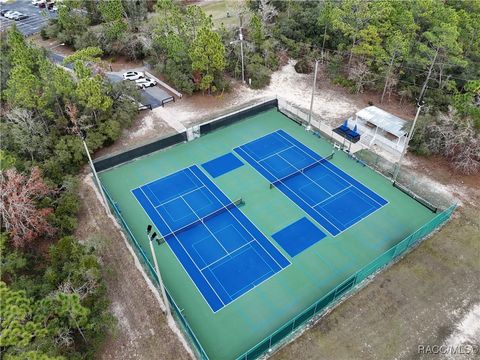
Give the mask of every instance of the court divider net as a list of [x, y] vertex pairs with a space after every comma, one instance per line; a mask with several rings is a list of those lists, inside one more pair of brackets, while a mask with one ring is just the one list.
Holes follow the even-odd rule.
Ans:
[[244, 199], [240, 198], [236, 200], [200, 218], [169, 233], [165, 235], [162, 235], [159, 239], [159, 243], [163, 243], [169, 237], [174, 236], [181, 232], [186, 231], [199, 224], [203, 223], [207, 220], [212, 218], [230, 209], [244, 205]]
[[297, 170], [271, 183], [270, 184], [270, 189], [274, 188], [275, 187], [280, 183], [282, 183], [287, 180], [298, 175], [298, 174], [303, 173], [308, 170], [316, 166], [321, 163], [331, 160], [333, 158], [334, 152], [331, 153], [331, 154], [312, 163], [303, 168]]

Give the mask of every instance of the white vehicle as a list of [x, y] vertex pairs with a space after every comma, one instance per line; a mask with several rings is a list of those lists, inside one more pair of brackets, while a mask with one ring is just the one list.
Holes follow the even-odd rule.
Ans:
[[6, 17], [7, 17], [8, 14], [14, 12], [11, 10], [1, 10], [0, 13], [1, 16]]
[[40, 6], [38, 5], [45, 2], [45, 0], [32, 0], [31, 4], [35, 6]]
[[22, 15], [23, 14], [17, 11], [10, 11], [6, 13], [5, 12], [4, 17], [5, 17], [9, 19], [13, 20], [18, 17]]
[[156, 85], [158, 83], [154, 80], [149, 78], [142, 78], [144, 79], [139, 79], [135, 81], [138, 88], [141, 89], [145, 89], [148, 87], [152, 87]]
[[145, 76], [143, 72], [132, 71], [128, 71], [123, 74], [123, 79], [126, 80], [136, 80], [143, 79]]

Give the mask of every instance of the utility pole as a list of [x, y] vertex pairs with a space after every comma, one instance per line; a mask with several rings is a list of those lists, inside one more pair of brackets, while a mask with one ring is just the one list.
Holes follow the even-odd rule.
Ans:
[[104, 204], [108, 209], [108, 205], [104, 191], [99, 180], [98, 175], [97, 173], [91, 157], [89, 153], [89, 150], [87, 146], [84, 138], [82, 136], [82, 142], [89, 161], [89, 163], [100, 191]]
[[86, 132], [83, 130], [78, 128], [78, 125], [75, 125], [77, 134], [79, 135], [81, 139], [86, 153], [89, 161], [90, 166], [98, 186], [102, 199], [102, 201], [108, 214], [110, 214], [110, 209], [104, 191], [97, 174], [94, 164], [90, 155], [89, 150], [86, 143]]
[[311, 95], [310, 109], [308, 117], [308, 123], [306, 129], [307, 130], [311, 130], [311, 122], [312, 114], [313, 110], [314, 96], [316, 85], [317, 74], [318, 68], [318, 60], [316, 60], [315, 63], [314, 77]]
[[238, 16], [239, 16], [239, 24], [240, 22], [239, 31], [239, 40], [232, 41], [231, 40], [230, 45], [236, 44], [236, 43], [240, 42], [241, 60], [241, 69], [242, 79], [242, 83], [245, 83], [244, 61], [243, 40], [244, 42], [243, 35], [243, 14], [240, 13]]
[[245, 83], [244, 66], [244, 62], [243, 43], [243, 34], [242, 30], [243, 24], [243, 14], [240, 13], [239, 16], [239, 20], [240, 24], [239, 31], [240, 47], [241, 51], [241, 59], [242, 77], [242, 83]]
[[393, 181], [396, 182], [399, 172], [400, 172], [401, 164], [405, 155], [406, 155], [408, 149], [409, 143], [413, 135], [414, 129], [419, 116], [421, 110], [424, 105], [424, 102], [422, 98], [417, 104], [418, 108], [410, 130], [408, 134], [407, 140], [404, 149], [403, 149], [399, 160], [395, 169], [393, 177]]
[[77, 120], [77, 108], [73, 105], [66, 105], [66, 111], [70, 117], [71, 122], [73, 126], [70, 128], [73, 133], [80, 137], [82, 141], [89, 163], [91, 170], [93, 174], [101, 195], [103, 205], [104, 205], [107, 215], [111, 215], [110, 208], [109, 208], [107, 199], [97, 173], [88, 148], [86, 142], [86, 138], [87, 134], [85, 130], [81, 128]]
[[147, 233], [147, 238], [150, 245], [150, 249], [151, 253], [153, 259], [158, 282], [160, 287], [161, 291], [162, 298], [165, 305], [165, 308], [168, 321], [172, 320], [171, 312], [163, 281], [161, 276], [155, 251], [154, 250], [153, 241], [157, 238], [157, 233], [153, 232], [150, 236], [152, 229], [152, 225], [149, 224], [146, 229]]

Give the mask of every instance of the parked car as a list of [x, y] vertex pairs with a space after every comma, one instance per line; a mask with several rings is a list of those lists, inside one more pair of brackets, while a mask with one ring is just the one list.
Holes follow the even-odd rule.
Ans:
[[32, 0], [31, 4], [35, 6], [39, 6], [40, 3], [45, 3], [45, 0]]
[[12, 12], [12, 10], [8, 10], [4, 9], [0, 11], [0, 15], [6, 17], [7, 17], [6, 14]]
[[152, 87], [156, 85], [158, 83], [154, 80], [149, 78], [145, 78], [141, 79], [135, 80], [136, 84], [139, 89], [144, 89], [148, 87]]
[[141, 79], [145, 77], [145, 74], [142, 72], [132, 71], [128, 71], [123, 74], [123, 79], [126, 80], [136, 80]]
[[20, 14], [14, 17], [13, 20], [17, 21], [27, 19], [29, 16], [25, 14], [21, 13]]
[[19, 13], [21, 12], [15, 11], [7, 11], [9, 12], [5, 13], [4, 17], [8, 18], [9, 19], [13, 20], [17, 17], [23, 14]]

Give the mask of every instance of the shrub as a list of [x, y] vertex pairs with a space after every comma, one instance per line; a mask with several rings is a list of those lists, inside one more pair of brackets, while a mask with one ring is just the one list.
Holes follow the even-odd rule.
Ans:
[[270, 81], [271, 72], [268, 68], [261, 64], [253, 63], [248, 65], [247, 65], [246, 69], [247, 79], [251, 79], [251, 87], [254, 89], [259, 89], [269, 85]]
[[90, 29], [78, 36], [74, 39], [74, 48], [77, 50], [83, 49], [89, 47], [100, 47], [101, 49], [101, 46], [98, 35], [95, 31], [94, 31]]
[[46, 40], [50, 37], [48, 37], [46, 32], [46, 28], [45, 27], [41, 29], [40, 34], [40, 35], [43, 40]]
[[294, 67], [297, 73], [306, 74], [308, 74], [312, 72], [313, 68], [311, 61], [305, 58], [303, 58], [296, 63]]
[[231, 89], [231, 85], [230, 81], [223, 76], [221, 75], [217, 75], [216, 77], [215, 75], [214, 82], [215, 86], [218, 92], [229, 92]]
[[192, 78], [188, 75], [180, 68], [174, 62], [167, 61], [167, 66], [164, 67], [160, 65], [155, 66], [155, 71], [163, 74], [168, 82], [172, 84], [176, 88], [181, 91], [187, 94], [192, 94], [195, 89], [195, 85]]
[[354, 81], [352, 80], [347, 79], [340, 75], [337, 75], [333, 80], [333, 82], [334, 84], [342, 86], [348, 89], [352, 93], [356, 91], [356, 86]]
[[[42, 38], [46, 39], [52, 38], [56, 38], [58, 36], [59, 30], [59, 25], [55, 22], [54, 22], [43, 28], [42, 29], [41, 34]], [[42, 32], [43, 30], [44, 34], [43, 36]], [[44, 37], [45, 34], [45, 38]]]

